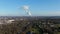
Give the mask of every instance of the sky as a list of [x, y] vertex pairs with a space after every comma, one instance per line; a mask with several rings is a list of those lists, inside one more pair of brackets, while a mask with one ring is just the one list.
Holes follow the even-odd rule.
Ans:
[[22, 6], [27, 5], [29, 6], [29, 9], [32, 14], [32, 16], [60, 16], [60, 0], [0, 0], [0, 16], [28, 16], [24, 10], [23, 11]]

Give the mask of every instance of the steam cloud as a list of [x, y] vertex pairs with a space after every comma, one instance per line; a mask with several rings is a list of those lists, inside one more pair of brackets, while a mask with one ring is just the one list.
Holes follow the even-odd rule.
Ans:
[[29, 6], [25, 5], [24, 7], [23, 5], [23, 8], [28, 15], [31, 16], [32, 15], [30, 11], [29, 10]]

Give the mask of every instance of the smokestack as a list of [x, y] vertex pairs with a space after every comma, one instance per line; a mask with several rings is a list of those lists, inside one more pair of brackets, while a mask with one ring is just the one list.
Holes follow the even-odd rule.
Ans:
[[32, 16], [32, 15], [29, 9], [29, 6], [25, 5], [24, 4], [23, 8], [26, 13], [30, 16]]

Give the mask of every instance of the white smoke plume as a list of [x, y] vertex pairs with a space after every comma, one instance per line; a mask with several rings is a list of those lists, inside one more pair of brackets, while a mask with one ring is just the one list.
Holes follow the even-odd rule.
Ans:
[[28, 10], [29, 8], [29, 6], [25, 5], [23, 7], [24, 10]]
[[26, 13], [30, 16], [32, 15], [30, 11], [29, 10], [29, 6], [25, 5], [24, 4], [23, 8]]

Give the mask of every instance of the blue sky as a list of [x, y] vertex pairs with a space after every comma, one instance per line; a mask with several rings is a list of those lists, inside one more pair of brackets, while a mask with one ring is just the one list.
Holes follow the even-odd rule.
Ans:
[[30, 10], [33, 16], [60, 16], [60, 0], [0, 0], [0, 16], [27, 16], [27, 15], [24, 11], [24, 9], [23, 11], [21, 7], [25, 5], [27, 5], [31, 8], [28, 10]]

